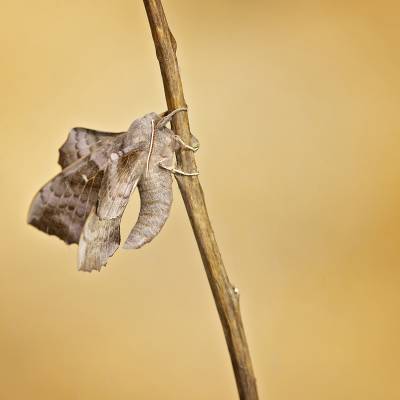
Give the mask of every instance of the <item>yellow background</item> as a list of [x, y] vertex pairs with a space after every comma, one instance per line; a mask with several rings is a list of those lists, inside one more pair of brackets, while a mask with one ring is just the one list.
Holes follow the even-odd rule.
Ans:
[[[393, 1], [164, 1], [169, 23], [178, 43], [178, 53], [192, 130], [202, 143], [197, 158], [209, 211], [230, 278], [240, 289], [243, 316], [262, 400], [328, 400], [333, 399], [392, 400], [400, 398], [400, 270], [400, 107], [399, 5]], [[176, 184], [174, 206], [168, 223], [152, 244], [138, 251], [118, 251], [103, 272], [87, 274], [76, 271], [76, 249], [25, 224], [29, 202], [39, 187], [58, 172], [57, 151], [73, 125], [113, 131], [125, 130], [133, 119], [146, 113], [165, 110], [161, 78], [143, 5], [139, 0], [96, 1], [2, 0], [0, 21], [1, 243], [0, 291], [0, 399], [12, 400], [235, 399], [236, 390], [225, 342], [203, 268]], [[136, 192], [124, 218], [123, 231], [125, 236], [137, 218], [138, 201]]]

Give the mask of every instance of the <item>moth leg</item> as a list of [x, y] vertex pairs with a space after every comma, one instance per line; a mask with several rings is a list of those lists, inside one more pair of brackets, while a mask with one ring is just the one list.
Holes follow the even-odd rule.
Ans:
[[195, 136], [193, 134], [192, 137], [192, 145], [189, 145], [184, 142], [180, 137], [179, 135], [175, 135], [174, 138], [176, 141], [178, 145], [178, 149], [179, 147], [190, 150], [194, 152], [198, 151], [198, 150], [200, 146], [199, 142]]
[[185, 172], [181, 170], [174, 168], [176, 167], [162, 165], [162, 162], [159, 162], [159, 167], [169, 171], [174, 174], [186, 176], [195, 176], [199, 175], [199, 173], [198, 171], [189, 173], [190, 172]]

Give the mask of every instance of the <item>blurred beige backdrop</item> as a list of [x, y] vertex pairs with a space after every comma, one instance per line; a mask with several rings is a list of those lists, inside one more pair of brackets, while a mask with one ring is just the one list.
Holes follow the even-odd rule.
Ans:
[[[231, 280], [241, 289], [242, 311], [262, 399], [271, 400], [394, 400], [400, 398], [400, 264], [400, 48], [399, 3], [377, 1], [190, 1], [164, 0], [164, 6], [178, 44], [178, 53], [193, 132], [202, 143], [197, 157], [210, 214]], [[73, 125], [113, 131], [125, 130], [133, 119], [147, 112], [165, 110], [161, 80], [145, 12], [139, 0], [96, 1], [2, 0], [0, 21], [1, 235], [0, 302], [0, 399], [13, 400], [237, 399], [235, 384], [221, 328], [198, 252], [177, 187], [171, 216], [160, 236], [150, 245], [136, 252], [118, 251], [101, 273], [84, 274], [76, 271], [76, 246], [69, 246], [26, 225], [25, 220], [31, 197], [57, 170], [58, 149]], [[136, 193], [124, 217], [123, 232], [125, 236], [135, 221], [139, 202]]]

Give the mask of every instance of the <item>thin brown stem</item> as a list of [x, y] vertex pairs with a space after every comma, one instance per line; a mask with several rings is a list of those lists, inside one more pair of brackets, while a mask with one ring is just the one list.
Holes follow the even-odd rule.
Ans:
[[[203, 191], [197, 176], [177, 176], [176, 177], [199, 249], [223, 328], [233, 367], [240, 399], [245, 400], [258, 400], [255, 376], [253, 370], [240, 312], [239, 301], [239, 292], [229, 281], [215, 237], [207, 211]], [[176, 54], [176, 42], [169, 28], [160, 0], [143, 0], [150, 25], [162, 76], [166, 100], [169, 110], [186, 107]], [[171, 122], [173, 130], [186, 143], [190, 143], [191, 136], [188, 115], [182, 112], [175, 115]], [[197, 169], [193, 152], [183, 148], [176, 153], [178, 166], [184, 171], [196, 171]]]

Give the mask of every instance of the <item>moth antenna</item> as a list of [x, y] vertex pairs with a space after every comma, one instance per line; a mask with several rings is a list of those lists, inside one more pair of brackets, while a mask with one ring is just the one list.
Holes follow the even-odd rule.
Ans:
[[162, 118], [161, 119], [157, 124], [157, 128], [161, 128], [165, 126], [172, 118], [176, 113], [184, 111], [187, 111], [187, 107], [183, 107], [173, 110], [169, 114], [167, 110], [165, 113], [161, 114]]
[[154, 141], [155, 128], [154, 124], [154, 120], [151, 120], [151, 137], [150, 146], [146, 162], [146, 177], [148, 174], [149, 169], [149, 165], [151, 154], [153, 149]]

